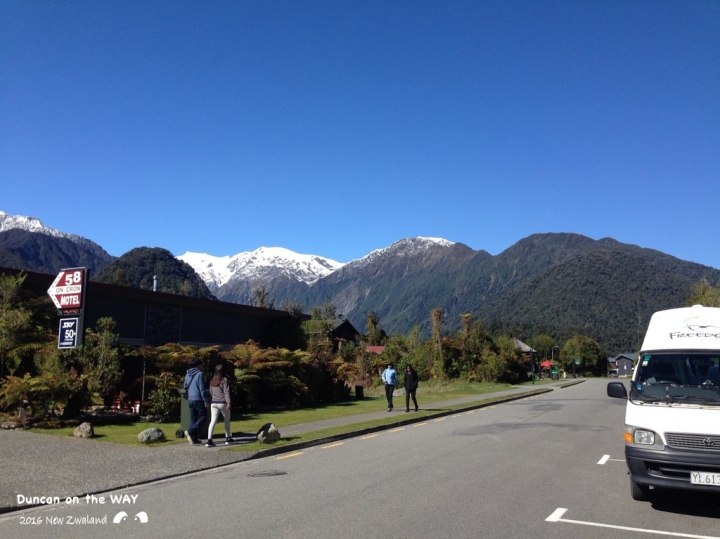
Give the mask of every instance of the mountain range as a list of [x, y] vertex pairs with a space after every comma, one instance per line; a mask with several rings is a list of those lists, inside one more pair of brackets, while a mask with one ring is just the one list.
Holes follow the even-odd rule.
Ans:
[[[305, 309], [329, 301], [362, 332], [368, 311], [375, 311], [386, 333], [406, 333], [416, 324], [427, 334], [430, 327], [429, 311], [437, 306], [445, 309], [445, 333], [458, 330], [462, 313], [471, 313], [496, 332], [505, 332], [523, 340], [532, 340], [533, 334], [548, 333], [560, 344], [577, 332], [593, 337], [612, 353], [635, 349], [653, 311], [682, 306], [691, 293], [692, 285], [704, 278], [713, 283], [720, 281], [720, 271], [657, 251], [608, 239], [596, 240], [573, 233], [544, 233], [526, 237], [497, 255], [439, 238], [407, 238], [345, 264], [315, 255], [301, 255], [286, 249], [262, 247], [254, 251], [223, 257], [187, 252], [177, 258], [185, 269], [172, 269], [185, 280], [183, 287], [167, 284], [167, 290], [186, 290], [205, 295], [186, 271], [191, 266], [212, 294], [220, 300], [253, 304], [257, 287], [263, 287], [276, 306], [292, 303], [304, 305]], [[113, 263], [125, 267], [150, 268], [150, 264], [139, 259], [147, 252], [135, 250], [129, 263], [125, 254], [116, 261], [94, 242], [60, 232], [48, 233], [38, 220], [0, 214], [0, 265], [52, 273], [77, 264], [95, 268], [94, 273]], [[135, 272], [138, 278], [155, 267]], [[62, 240], [74, 242], [76, 253]], [[147, 279], [135, 286], [147, 287]], [[42, 241], [35, 235], [46, 235]]]

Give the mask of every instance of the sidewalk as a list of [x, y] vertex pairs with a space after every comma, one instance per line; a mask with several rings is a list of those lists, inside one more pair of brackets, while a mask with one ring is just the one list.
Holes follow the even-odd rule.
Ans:
[[[58, 496], [62, 498], [102, 492], [279, 453], [297, 449], [299, 444], [290, 444], [254, 452], [222, 451], [223, 446], [213, 449], [182, 444], [159, 447], [134, 446], [106, 443], [18, 430], [0, 430], [0, 514], [17, 508], [17, 495], [29, 496]], [[384, 408], [378, 411], [293, 425], [280, 428], [283, 438], [335, 427], [362, 423], [391, 416], [396, 417], [399, 423], [413, 420], [414, 412], [406, 413], [401, 405], [389, 414]], [[530, 386], [518, 386], [509, 390], [482, 394], [431, 403], [425, 407], [420, 400], [421, 410], [437, 410], [438, 414], [424, 415], [424, 419], [452, 413], [440, 409], [455, 405], [466, 405], [463, 409], [481, 406], [478, 402], [491, 398], [505, 398], [511, 400], [533, 391], [544, 390], [550, 391], [579, 380], [562, 380], [553, 383]], [[239, 441], [252, 441], [255, 433], [240, 433]], [[328, 443], [328, 439], [302, 443], [303, 447]], [[384, 430], [398, 425], [394, 422], [372, 430]], [[404, 404], [404, 397], [397, 397], [397, 404]], [[356, 434], [341, 435], [346, 438]]]

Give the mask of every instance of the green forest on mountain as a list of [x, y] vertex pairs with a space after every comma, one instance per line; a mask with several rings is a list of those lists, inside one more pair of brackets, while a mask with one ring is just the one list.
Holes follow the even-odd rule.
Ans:
[[158, 291], [163, 292], [211, 299], [215, 299], [213, 295], [191, 266], [179, 260], [165, 249], [157, 248], [140, 247], [132, 250], [118, 258], [102, 269], [94, 279], [99, 282], [123, 286], [127, 286], [149, 290], [153, 290], [153, 277], [157, 275], [158, 285]]

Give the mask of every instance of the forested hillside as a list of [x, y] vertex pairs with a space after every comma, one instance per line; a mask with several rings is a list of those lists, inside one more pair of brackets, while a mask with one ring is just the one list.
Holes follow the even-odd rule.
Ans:
[[120, 257], [101, 271], [94, 280], [111, 284], [135, 287], [149, 290], [153, 290], [153, 275], [158, 277], [158, 291], [204, 298], [214, 298], [205, 284], [190, 266], [174, 257], [169, 251], [159, 248], [140, 247], [132, 250]]
[[652, 313], [659, 310], [683, 306], [690, 295], [693, 282], [690, 278], [667, 271], [638, 256], [604, 249], [581, 254], [552, 267], [512, 289], [481, 311], [481, 317], [497, 331], [506, 331], [527, 336], [533, 333], [547, 333], [563, 341], [577, 332], [590, 336], [609, 350], [633, 350], [642, 336]]
[[576, 332], [590, 335], [610, 350], [620, 351], [634, 348], [652, 313], [656, 310], [682, 305], [689, 296], [692, 283], [705, 279], [712, 283], [720, 282], [720, 271], [670, 256], [658, 251], [621, 243], [609, 238], [597, 241], [579, 234], [533, 234], [495, 256], [457, 244], [450, 246], [437, 245], [411, 254], [389, 250], [382, 257], [358, 267], [352, 263], [311, 286], [305, 296], [296, 300], [308, 305], [318, 305], [325, 301], [333, 303], [359, 328], [364, 328], [365, 315], [372, 309], [379, 316], [383, 327], [389, 333], [406, 333], [417, 323], [427, 336], [431, 329], [430, 310], [436, 307], [444, 309], [444, 331], [455, 332], [461, 327], [461, 314], [470, 313], [477, 319], [482, 319], [497, 332], [507, 332], [521, 339], [529, 339], [534, 332], [540, 331], [567, 339]]
[[66, 238], [53, 236], [37, 232], [31, 232], [20, 229], [11, 229], [0, 233], [0, 266], [46, 273], [56, 273], [62, 268], [83, 267], [88, 268], [90, 275], [94, 275], [108, 264], [112, 262], [114, 258], [96, 245], [89, 242], [83, 245]]

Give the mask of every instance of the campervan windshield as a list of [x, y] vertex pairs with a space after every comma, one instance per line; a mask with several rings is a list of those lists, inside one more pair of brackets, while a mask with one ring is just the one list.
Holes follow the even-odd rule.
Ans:
[[720, 406], [720, 352], [696, 352], [650, 353], [641, 354], [638, 367], [631, 387], [630, 400], [648, 403], [680, 403], [713, 406]]

